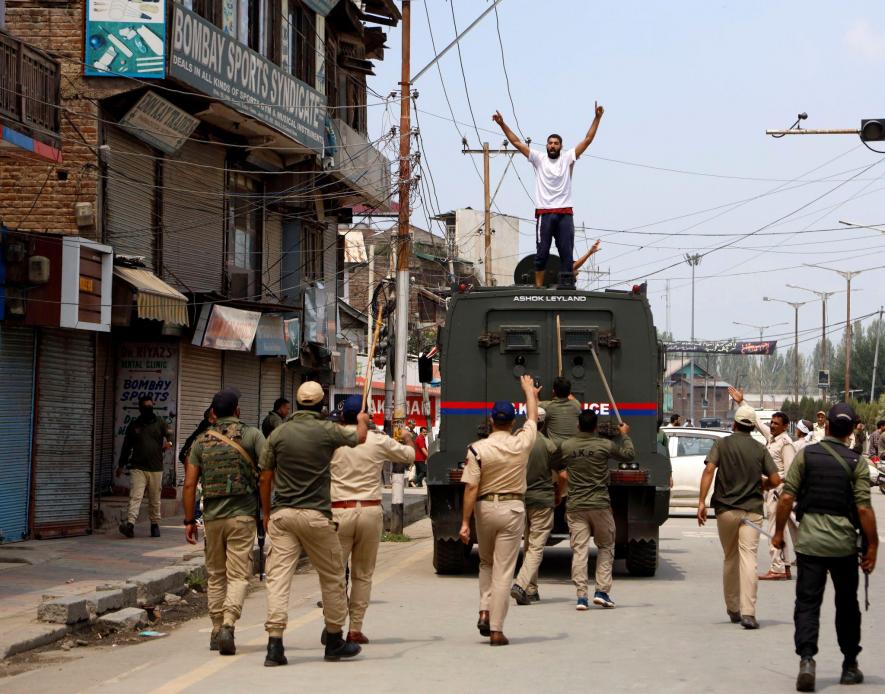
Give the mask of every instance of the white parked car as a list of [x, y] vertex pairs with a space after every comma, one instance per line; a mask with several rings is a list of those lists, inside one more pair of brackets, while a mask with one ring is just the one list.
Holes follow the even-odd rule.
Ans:
[[[704, 469], [706, 457], [717, 439], [726, 437], [733, 432], [727, 430], [684, 427], [664, 427], [663, 430], [668, 437], [668, 448], [672, 467], [673, 483], [670, 500], [670, 506], [680, 508], [696, 508], [700, 491], [700, 481]], [[712, 493], [712, 484], [706, 503], [709, 508]]]

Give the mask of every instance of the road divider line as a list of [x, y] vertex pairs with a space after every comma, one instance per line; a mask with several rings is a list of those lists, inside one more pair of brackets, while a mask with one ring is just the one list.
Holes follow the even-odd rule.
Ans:
[[[186, 674], [172, 680], [152, 690], [150, 694], [178, 694], [239, 661], [245, 655], [238, 655], [223, 657], [213, 654], [212, 659], [191, 670]], [[399, 562], [375, 574], [373, 585], [378, 586], [412, 565], [428, 558], [432, 552], [432, 546], [429, 542], [426, 547], [420, 548]], [[288, 623], [287, 630], [296, 630], [323, 617], [322, 608], [313, 608], [300, 617]], [[263, 636], [246, 642], [250, 646], [261, 645], [267, 639]], [[257, 625], [251, 625], [247, 629]]]

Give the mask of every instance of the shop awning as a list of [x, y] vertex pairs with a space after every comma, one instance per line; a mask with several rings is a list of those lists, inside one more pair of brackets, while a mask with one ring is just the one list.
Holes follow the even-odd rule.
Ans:
[[171, 325], [185, 326], [189, 325], [187, 310], [187, 297], [146, 269], [114, 266], [114, 275], [130, 285], [137, 293], [137, 314], [139, 318], [162, 321]]

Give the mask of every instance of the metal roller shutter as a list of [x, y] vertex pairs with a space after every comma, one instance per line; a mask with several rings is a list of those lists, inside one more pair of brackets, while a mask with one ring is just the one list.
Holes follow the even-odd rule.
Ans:
[[34, 531], [37, 538], [61, 535], [86, 534], [91, 525], [93, 456], [94, 376], [95, 354], [93, 333], [44, 328], [40, 334], [37, 362], [37, 407], [34, 455]]
[[189, 141], [183, 147], [178, 157], [165, 159], [163, 165], [163, 262], [162, 277], [171, 284], [184, 291], [198, 292], [223, 291], [223, 246], [224, 229], [225, 149], [211, 145]]
[[0, 328], [0, 405], [0, 510], [0, 543], [24, 540], [28, 532], [28, 508], [30, 488], [32, 425], [34, 380], [34, 332], [32, 328], [2, 324]]
[[112, 489], [114, 480], [114, 417], [115, 395], [115, 371], [114, 352], [110, 334], [98, 334], [96, 338], [95, 373], [94, 451], [95, 469], [94, 478], [96, 494], [106, 493]]
[[263, 276], [262, 281], [266, 288], [265, 292], [278, 301], [282, 300], [281, 284], [282, 270], [282, 217], [279, 213], [268, 212], [265, 219], [264, 236], [263, 269]]
[[[202, 420], [205, 410], [210, 406], [213, 396], [222, 388], [222, 353], [217, 350], [197, 347], [185, 342], [182, 346], [179, 377], [180, 383], [180, 395], [178, 405], [178, 424], [177, 451]], [[179, 463], [177, 470], [177, 479], [183, 479], [184, 471]]]
[[108, 127], [105, 131], [105, 143], [111, 147], [106, 171], [105, 192], [105, 238], [108, 244], [112, 245], [116, 253], [143, 256], [148, 268], [155, 269], [155, 225], [154, 210], [156, 189], [154, 152], [150, 147], [114, 127]]
[[260, 422], [259, 397], [260, 363], [259, 359], [250, 353], [240, 352], [225, 352], [223, 363], [223, 387], [236, 387], [240, 392], [240, 419], [247, 424], [253, 426], [258, 426]]
[[281, 381], [282, 371], [282, 361], [274, 358], [266, 358], [261, 361], [260, 415], [260, 422], [273, 409], [273, 405], [276, 399], [280, 397], [285, 397], [291, 401], [291, 397], [283, 392]]

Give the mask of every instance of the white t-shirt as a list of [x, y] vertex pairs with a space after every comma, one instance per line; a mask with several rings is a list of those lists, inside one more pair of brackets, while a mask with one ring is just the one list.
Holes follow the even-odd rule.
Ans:
[[537, 209], [553, 209], [573, 207], [572, 198], [572, 170], [577, 157], [574, 149], [562, 150], [558, 159], [551, 159], [546, 153], [531, 149], [528, 158], [536, 172], [535, 181], [535, 201]]

